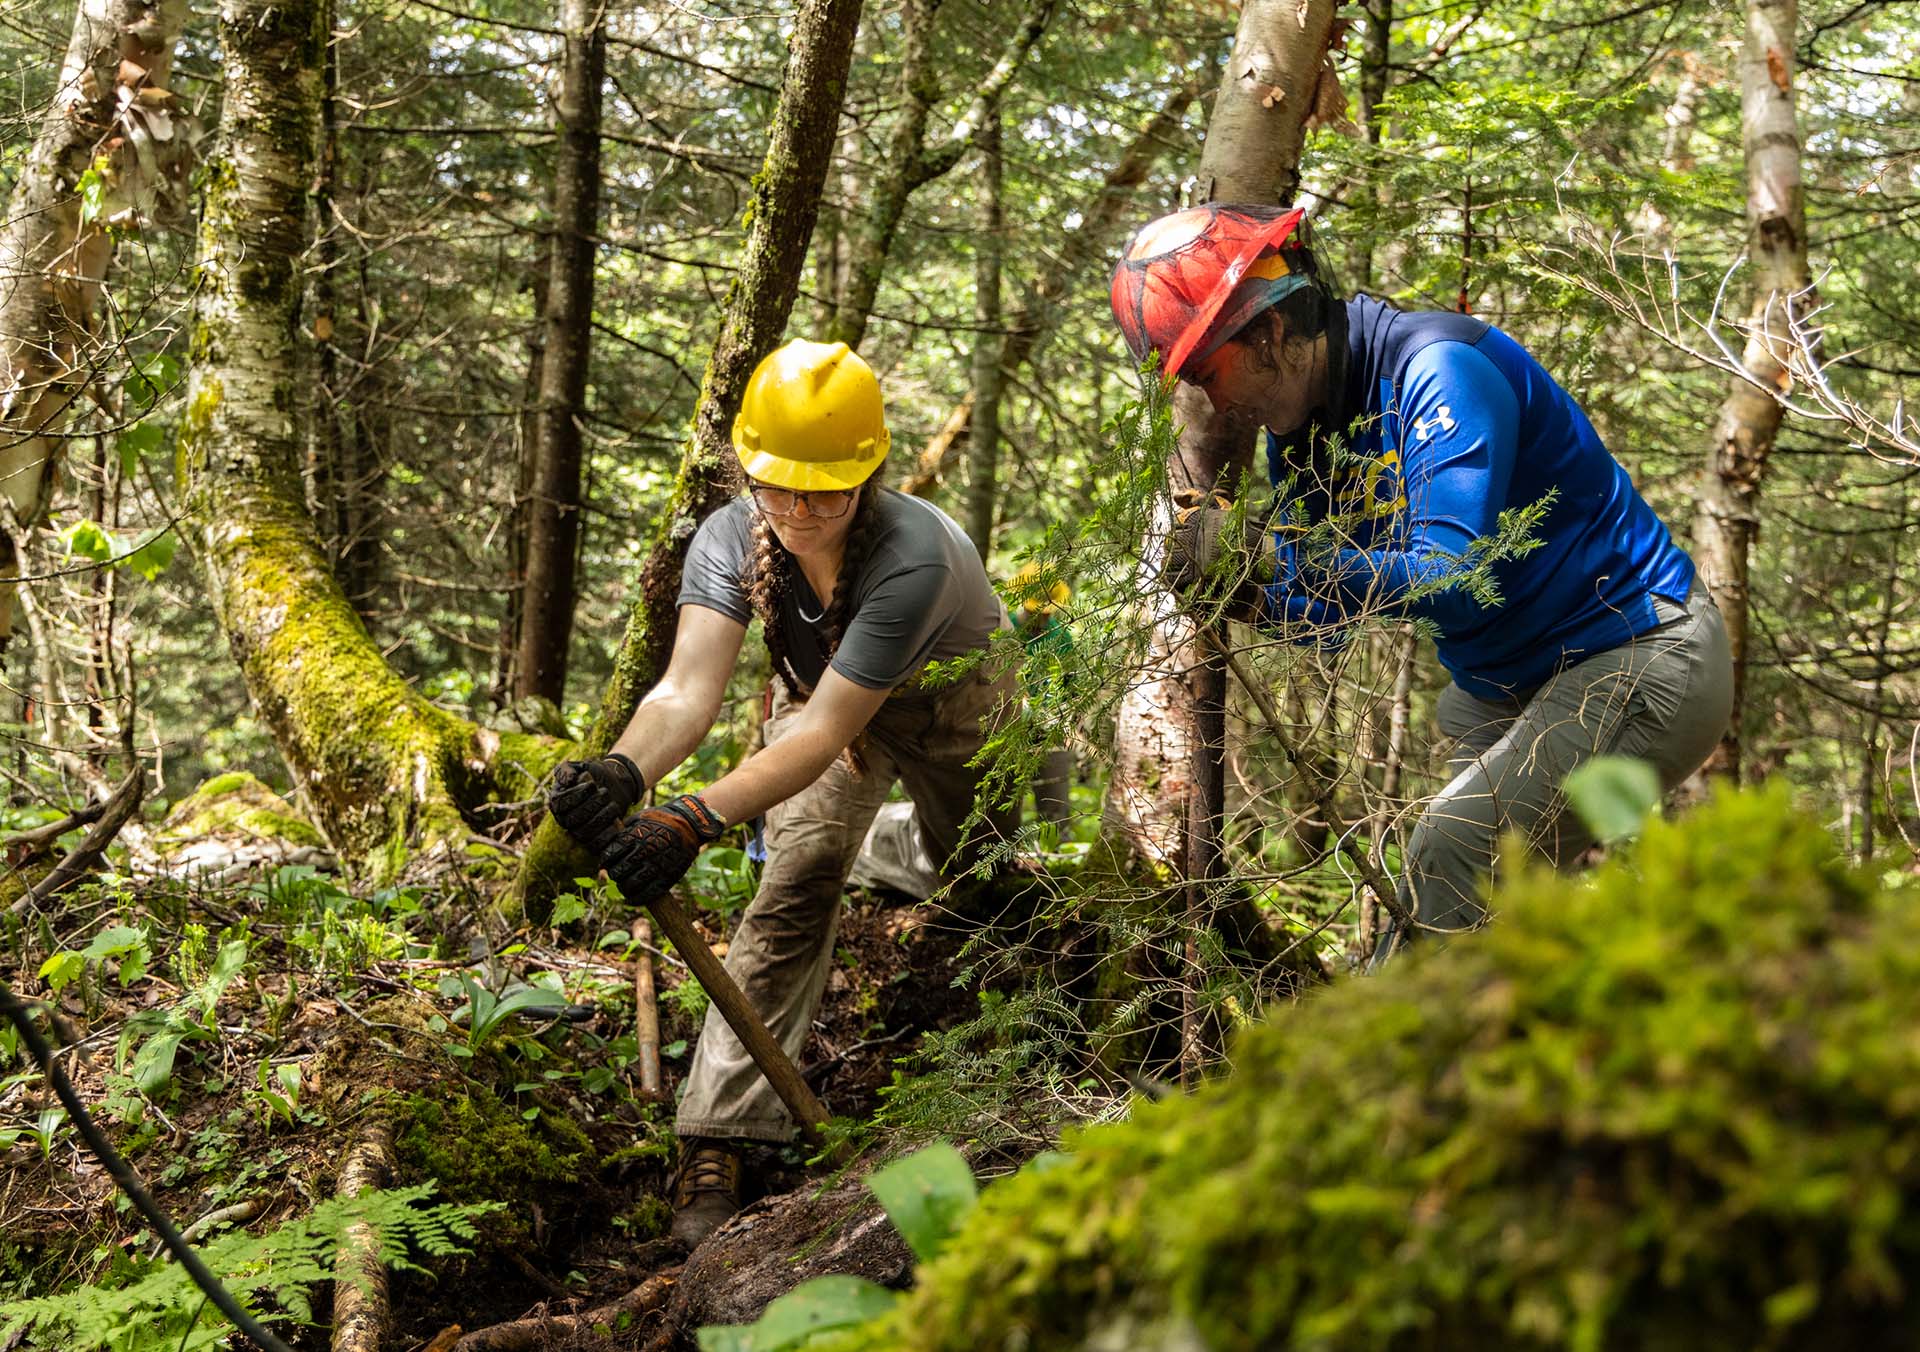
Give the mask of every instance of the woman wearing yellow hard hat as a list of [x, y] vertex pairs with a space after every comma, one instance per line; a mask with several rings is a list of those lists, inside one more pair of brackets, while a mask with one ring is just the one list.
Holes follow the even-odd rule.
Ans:
[[[768, 858], [756, 896], [728, 950], [726, 966], [791, 1058], [800, 1054], [830, 969], [843, 888], [870, 825], [897, 779], [912, 799], [919, 850], [935, 867], [1018, 825], [1014, 813], [990, 811], [974, 837], [961, 839], [982, 773], [970, 767], [997, 715], [1016, 699], [1012, 672], [925, 691], [914, 680], [929, 660], [953, 658], [983, 647], [1007, 619], [972, 543], [958, 525], [931, 504], [881, 486], [889, 439], [879, 386], [869, 366], [845, 345], [796, 340], [766, 356], [750, 379], [732, 437], [749, 493], [711, 516], [696, 532], [684, 566], [678, 630], [666, 675], [644, 698], [608, 758], [561, 767], [550, 806], [562, 826], [600, 855], [628, 901], [641, 904], [672, 886], [724, 827], [764, 815]], [[740, 1141], [785, 1141], [794, 1128], [782, 1104], [717, 1010], [709, 1010], [675, 1122], [684, 1147], [674, 1189], [674, 1236], [690, 1248], [740, 1206]], [[749, 622], [761, 619], [779, 685], [761, 749], [705, 790], [625, 817], [637, 801], [695, 749], [716, 719]]]

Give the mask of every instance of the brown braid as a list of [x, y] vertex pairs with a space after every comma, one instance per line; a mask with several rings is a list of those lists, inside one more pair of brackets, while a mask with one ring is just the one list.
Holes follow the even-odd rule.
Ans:
[[755, 507], [753, 511], [753, 555], [749, 595], [754, 612], [762, 619], [764, 638], [772, 660], [772, 669], [785, 686], [791, 698], [800, 699], [799, 681], [786, 647], [784, 628], [779, 616], [780, 604], [791, 585], [792, 559], [780, 544], [767, 517]]
[[832, 659], [852, 617], [853, 600], [859, 579], [870, 556], [878, 529], [883, 487], [884, 463], [865, 483], [845, 544], [842, 564], [837, 577], [833, 596], [821, 620], [828, 637], [828, 661]]
[[[779, 606], [792, 587], [793, 561], [777, 537], [766, 515], [754, 510], [753, 558], [748, 592], [752, 607], [761, 620], [773, 668], [792, 698], [799, 700], [801, 683], [786, 647], [784, 628], [779, 619]], [[877, 533], [885, 463], [865, 482], [849, 531], [833, 595], [821, 620], [828, 637], [827, 659], [830, 663], [851, 619], [854, 593]]]

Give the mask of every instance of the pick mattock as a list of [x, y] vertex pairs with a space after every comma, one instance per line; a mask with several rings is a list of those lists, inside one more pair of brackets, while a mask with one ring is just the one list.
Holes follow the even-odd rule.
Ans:
[[669, 894], [646, 905], [663, 934], [670, 940], [808, 1138], [817, 1143], [829, 1114], [805, 1083], [798, 1070], [717, 957], [694, 928], [689, 917]]

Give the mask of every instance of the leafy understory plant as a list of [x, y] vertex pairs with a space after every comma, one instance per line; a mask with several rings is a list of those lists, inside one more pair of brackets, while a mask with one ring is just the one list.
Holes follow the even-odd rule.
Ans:
[[[819, 1337], [859, 1324], [888, 1311], [902, 1295], [859, 1276], [831, 1275], [810, 1280], [769, 1304], [755, 1324], [735, 1326], [707, 1326], [697, 1332], [701, 1352], [801, 1352]], [[940, 1141], [880, 1169], [867, 1182], [920, 1264], [937, 1257], [973, 1207], [978, 1197], [976, 1181], [964, 1157], [951, 1145]]]
[[[449, 1044], [447, 1050], [455, 1056], [469, 1058], [484, 1048], [505, 1023], [519, 1015], [555, 1016], [566, 1008], [567, 1000], [561, 992], [546, 986], [532, 984], [518, 987], [504, 996], [497, 995], [470, 975], [461, 973], [458, 986], [468, 999], [452, 1016], [452, 1023], [468, 1025], [467, 1044]], [[536, 973], [536, 980], [545, 975]]]
[[[379, 1261], [395, 1270], [422, 1271], [413, 1254], [437, 1259], [464, 1253], [476, 1233], [475, 1221], [498, 1206], [429, 1203], [433, 1182], [413, 1187], [333, 1199], [261, 1236], [237, 1230], [206, 1243], [200, 1251], [208, 1266], [243, 1303], [259, 1312], [263, 1299], [279, 1309], [261, 1314], [265, 1322], [315, 1323], [310, 1294], [316, 1284], [336, 1280], [335, 1255], [348, 1235], [377, 1234]], [[225, 1343], [233, 1330], [206, 1302], [182, 1267], [156, 1258], [119, 1265], [98, 1284], [66, 1290], [56, 1295], [0, 1304], [0, 1346], [58, 1352], [188, 1352]]]
[[[249, 958], [249, 946], [245, 939], [232, 939], [221, 946], [206, 975], [179, 1004], [167, 1009], [137, 1011], [127, 1022], [119, 1040], [118, 1058], [141, 1092], [150, 1095], [162, 1090], [170, 1081], [179, 1050], [185, 1042], [214, 1040], [218, 1038], [217, 1005], [229, 986], [243, 973]], [[132, 1049], [131, 1067], [126, 1066], [128, 1050]]]

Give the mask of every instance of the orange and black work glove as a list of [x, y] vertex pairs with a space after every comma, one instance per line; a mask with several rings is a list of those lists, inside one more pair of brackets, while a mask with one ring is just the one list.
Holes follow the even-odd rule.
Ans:
[[600, 759], [567, 761], [554, 770], [546, 802], [556, 822], [579, 844], [596, 854], [602, 851], [622, 820], [647, 789], [637, 764], [624, 754], [616, 752]]
[[602, 852], [602, 864], [628, 902], [645, 905], [660, 899], [683, 877], [704, 845], [716, 839], [728, 825], [696, 795], [683, 795], [659, 806], [644, 809], [623, 823]]

